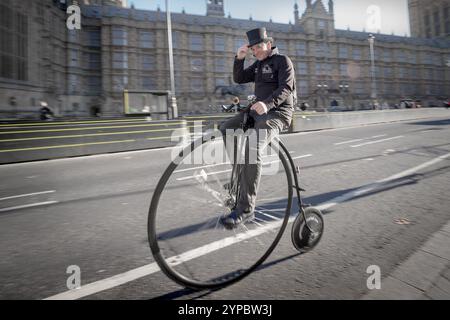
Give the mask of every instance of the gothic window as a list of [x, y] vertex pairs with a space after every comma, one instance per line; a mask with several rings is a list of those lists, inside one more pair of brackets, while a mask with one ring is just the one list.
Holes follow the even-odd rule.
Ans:
[[214, 39], [214, 50], [219, 51], [225, 51], [225, 37], [221, 35], [216, 35]]
[[190, 40], [190, 49], [194, 51], [199, 51], [203, 50], [203, 36], [201, 35], [193, 34], [189, 36]]
[[295, 46], [296, 54], [298, 56], [305, 56], [306, 54], [306, 43], [301, 41], [299, 42], [297, 42]]
[[431, 38], [431, 21], [429, 12], [426, 12], [424, 18], [425, 30], [425, 34], [427, 38]]
[[113, 68], [118, 69], [127, 69], [128, 67], [128, 54], [125, 52], [114, 52], [113, 55]]
[[200, 72], [204, 71], [204, 59], [200, 58], [193, 58], [195, 59], [191, 59], [191, 71], [196, 72]]
[[122, 46], [126, 46], [128, 43], [127, 35], [127, 31], [125, 28], [121, 27], [113, 27], [112, 30], [112, 44], [115, 45]]
[[339, 49], [339, 58], [343, 58], [344, 59], [348, 58], [348, 48], [346, 47], [340, 46]]
[[145, 70], [154, 70], [155, 68], [155, 57], [151, 55], [146, 54], [142, 56], [142, 69]]
[[28, 60], [28, 20], [27, 15], [17, 12], [12, 9], [10, 4], [1, 2], [0, 5], [0, 77], [18, 80], [28, 80], [27, 72]]
[[440, 18], [439, 11], [437, 10], [435, 10], [433, 14], [434, 24], [435, 37], [436, 36], [440, 36], [441, 30]]
[[140, 47], [143, 48], [152, 48], [154, 45], [154, 36], [153, 32], [147, 31], [142, 31], [142, 29], [139, 33], [139, 37]]

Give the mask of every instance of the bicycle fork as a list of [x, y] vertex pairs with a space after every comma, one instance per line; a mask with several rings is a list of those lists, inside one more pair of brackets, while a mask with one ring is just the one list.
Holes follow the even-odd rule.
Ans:
[[311, 233], [315, 233], [309, 225], [307, 219], [304, 209], [309, 207], [312, 205], [308, 204], [304, 204], [302, 200], [302, 198], [300, 192], [305, 192], [306, 190], [300, 187], [299, 182], [298, 176], [300, 172], [300, 167], [295, 165], [292, 159], [289, 155], [289, 152], [283, 144], [280, 144], [280, 145], [287, 156], [288, 159], [291, 167], [294, 179], [294, 183], [293, 188], [295, 189], [297, 196], [299, 210], [299, 214], [302, 214], [305, 222], [305, 224], [308, 229]]

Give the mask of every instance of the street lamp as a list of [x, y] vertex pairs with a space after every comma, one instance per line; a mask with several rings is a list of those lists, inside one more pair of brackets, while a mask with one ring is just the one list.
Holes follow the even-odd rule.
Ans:
[[323, 92], [328, 89], [328, 85], [325, 83], [318, 83], [317, 86], [318, 89], [316, 90], [319, 92], [319, 96], [320, 100], [323, 100], [324, 107], [326, 107], [324, 102], [325, 98], [323, 96]]
[[177, 106], [175, 92], [174, 66], [173, 57], [172, 33], [171, 20], [171, 15], [169, 5], [169, 0], [164, 1], [166, 5], [167, 23], [168, 40], [169, 62], [170, 82], [171, 88], [170, 97], [169, 97], [171, 112], [172, 110], [171, 117], [176, 119], [178, 116]]
[[368, 40], [370, 45], [371, 63], [371, 76], [372, 80], [371, 91], [371, 98], [375, 101], [377, 97], [376, 88], [375, 70], [374, 51], [374, 43], [375, 37], [371, 34], [369, 34]]
[[348, 98], [349, 92], [349, 85], [345, 83], [341, 83], [339, 86], [341, 94], [342, 92], [343, 94], [343, 98], [345, 106], [346, 107], [348, 108], [349, 106], [349, 102], [350, 102]]

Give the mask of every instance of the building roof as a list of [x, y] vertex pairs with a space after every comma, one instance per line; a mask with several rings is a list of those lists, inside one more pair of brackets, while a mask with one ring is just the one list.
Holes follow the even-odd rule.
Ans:
[[321, 0], [316, 0], [312, 6], [312, 11], [315, 12], [327, 13], [327, 10], [326, 10], [324, 5]]
[[[285, 33], [294, 31], [297, 32], [303, 32], [303, 28], [300, 26], [289, 24], [251, 20], [212, 16], [208, 16], [180, 13], [172, 13], [172, 23], [188, 24], [204, 26], [224, 26], [228, 28], [243, 29], [250, 29], [264, 26], [271, 32], [281, 32]], [[134, 20], [141, 21], [163, 22], [166, 21], [166, 14], [162, 11], [158, 11], [142, 10], [109, 6], [84, 5], [82, 8], [82, 12], [84, 16], [92, 18], [113, 17], [117, 17], [130, 18]]]
[[[435, 39], [419, 38], [403, 36], [391, 35], [382, 34], [376, 33], [372, 33], [375, 37], [376, 41], [384, 42], [389, 43], [403, 43], [409, 45], [420, 45], [433, 47], [444, 48], [450, 48], [450, 41], [443, 39]], [[355, 40], [364, 40], [368, 39], [370, 32], [364, 32], [345, 30], [339, 30], [335, 30], [337, 37], [345, 38]]]
[[[292, 32], [305, 34], [303, 27], [299, 25], [250, 20], [239, 19], [223, 17], [208, 16], [180, 13], [172, 13], [172, 23], [206, 26], [223, 26], [228, 28], [248, 30], [260, 27], [266, 27], [269, 33], [288, 33]], [[110, 6], [82, 5], [82, 12], [84, 16], [92, 18], [115, 17], [130, 18], [137, 21], [143, 21], [162, 22], [166, 21], [166, 14], [162, 11], [143, 10]], [[450, 48], [450, 41], [443, 39], [431, 39], [381, 34], [376, 33], [375, 36], [377, 41], [389, 43], [403, 43], [409, 45], [420, 45], [441, 48]], [[336, 37], [345, 38], [352, 40], [366, 40], [370, 33], [357, 31], [343, 30], [335, 29]]]

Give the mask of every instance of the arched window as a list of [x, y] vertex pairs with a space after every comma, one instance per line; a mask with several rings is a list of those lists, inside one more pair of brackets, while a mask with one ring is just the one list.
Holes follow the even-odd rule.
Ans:
[[446, 5], [443, 9], [443, 13], [445, 28], [445, 33], [446, 35], [450, 35], [450, 6], [448, 5]]
[[436, 8], [433, 13], [434, 27], [434, 32], [436, 37], [440, 36], [441, 32], [441, 24], [440, 15], [438, 9]]
[[430, 15], [428, 11], [426, 11], [424, 17], [425, 32], [425, 36], [428, 38], [431, 38], [431, 22]]

